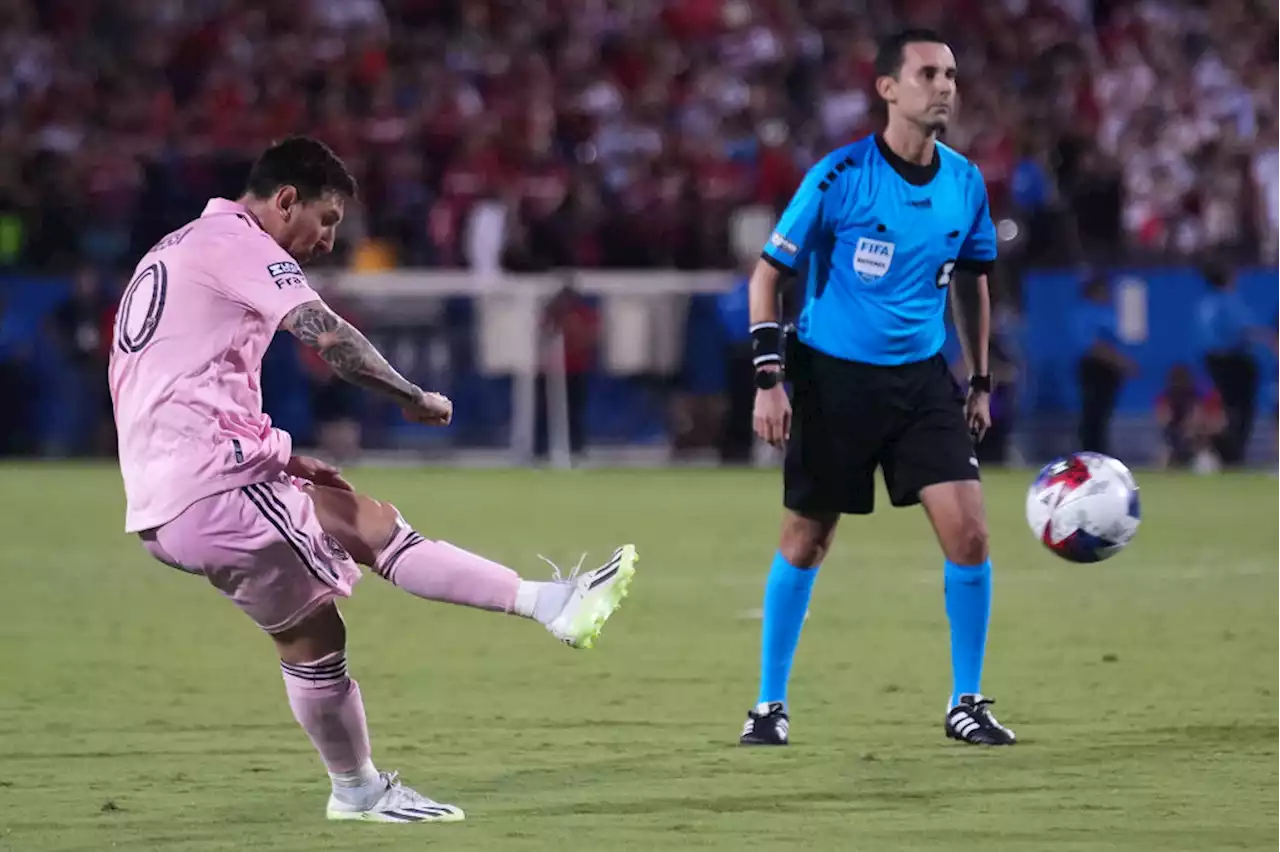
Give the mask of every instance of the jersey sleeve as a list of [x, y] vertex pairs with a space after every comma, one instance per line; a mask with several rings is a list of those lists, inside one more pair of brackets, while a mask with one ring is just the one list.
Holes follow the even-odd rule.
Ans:
[[825, 195], [836, 176], [831, 170], [828, 158], [824, 158], [809, 171], [779, 219], [762, 253], [764, 259], [784, 272], [793, 272], [804, 263], [816, 242], [824, 221], [823, 208]]
[[269, 326], [276, 328], [290, 310], [307, 302], [320, 300], [321, 296], [311, 287], [299, 264], [270, 238], [260, 233], [252, 233], [228, 245], [224, 253], [223, 268], [218, 271], [220, 283], [228, 296], [263, 317]]
[[977, 209], [969, 231], [961, 246], [957, 263], [957, 268], [981, 274], [989, 272], [997, 256], [997, 247], [995, 230], [991, 217], [987, 190], [980, 172], [975, 168], [977, 188], [970, 193], [975, 197]]

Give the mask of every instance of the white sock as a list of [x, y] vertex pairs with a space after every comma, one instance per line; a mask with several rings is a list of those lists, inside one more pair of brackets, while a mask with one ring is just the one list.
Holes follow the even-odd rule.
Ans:
[[366, 804], [371, 799], [377, 800], [373, 793], [381, 795], [384, 785], [382, 779], [371, 760], [351, 772], [329, 772], [334, 795], [343, 801], [353, 804]]
[[558, 616], [574, 590], [574, 584], [563, 582], [542, 582], [522, 580], [518, 588], [513, 612], [518, 615], [535, 620], [544, 625], [548, 624]]

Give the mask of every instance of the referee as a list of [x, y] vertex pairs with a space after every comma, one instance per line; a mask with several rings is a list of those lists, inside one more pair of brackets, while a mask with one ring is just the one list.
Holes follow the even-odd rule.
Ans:
[[[809, 172], [779, 221], [750, 280], [750, 307], [757, 389], [753, 423], [760, 437], [785, 447], [783, 529], [765, 589], [760, 692], [739, 739], [745, 745], [786, 745], [790, 736], [786, 685], [815, 579], [842, 514], [866, 515], [873, 511], [875, 469], [882, 471], [893, 506], [923, 505], [941, 544], [945, 561], [945, 603], [950, 625], [953, 680], [945, 722], [946, 735], [969, 744], [1009, 745], [1016, 736], [996, 721], [980, 688], [990, 603], [991, 574], [982, 494], [974, 445], [990, 426], [988, 356], [990, 312], [987, 274], [997, 254], [984, 179], [974, 164], [936, 140], [950, 119], [956, 92], [956, 60], [950, 48], [931, 30], [907, 30], [882, 42], [876, 61], [876, 89], [889, 110], [885, 130], [829, 153]], [[777, 306], [779, 282], [796, 274], [804, 292], [795, 335], [789, 335], [785, 368], [794, 399], [784, 392], [782, 339]], [[956, 385], [941, 354], [948, 291], [971, 375], [966, 393]]]

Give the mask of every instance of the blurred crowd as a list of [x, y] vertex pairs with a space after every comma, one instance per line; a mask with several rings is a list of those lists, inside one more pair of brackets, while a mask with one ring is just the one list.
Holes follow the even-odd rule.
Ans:
[[946, 139], [982, 166], [1009, 248], [1046, 262], [1105, 259], [1137, 253], [1228, 254], [1252, 260], [1275, 257], [1277, 223], [1276, 6], [1258, 0], [337, 0], [0, 0], [0, 268], [127, 267], [156, 238], [195, 214], [208, 195], [237, 192], [247, 161], [269, 141], [293, 132], [315, 133], [347, 158], [360, 180], [365, 203], [350, 220], [339, 261], [376, 265], [466, 266], [471, 214], [490, 201], [505, 211], [503, 263], [512, 269], [609, 266], [731, 267], [730, 221], [743, 205], [783, 205], [806, 168], [827, 150], [878, 126], [872, 71], [876, 36], [903, 23], [935, 27], [953, 44], [961, 71], [961, 109]]
[[[110, 452], [113, 438], [101, 379], [117, 286], [149, 245], [199, 212], [208, 196], [238, 194], [251, 159], [271, 141], [299, 131], [323, 138], [345, 158], [361, 184], [362, 203], [350, 207], [332, 263], [363, 268], [472, 266], [496, 262], [515, 272], [567, 267], [742, 269], [758, 248], [739, 241], [783, 207], [808, 167], [829, 150], [879, 128], [883, 116], [873, 90], [876, 37], [902, 25], [932, 27], [953, 45], [960, 69], [960, 107], [945, 138], [983, 169], [1002, 243], [991, 357], [1003, 387], [986, 461], [1003, 461], [1012, 426], [1018, 371], [1018, 271], [1035, 264], [1100, 269], [1112, 263], [1210, 259], [1230, 267], [1277, 260], [1277, 7], [1256, 0], [0, 0], [0, 274], [57, 273], [74, 278], [73, 297], [48, 315], [34, 339], [0, 308], [0, 452]], [[1275, 341], [1274, 327], [1226, 297], [1203, 309], [1201, 349], [1217, 360], [1171, 376], [1157, 406], [1171, 463], [1189, 463], [1210, 448], [1229, 465], [1244, 452], [1258, 383], [1241, 351], [1252, 340]], [[670, 429], [676, 449], [716, 443], [726, 461], [743, 461], [752, 450], [744, 278], [734, 291], [706, 303], [714, 318], [691, 337]], [[1103, 448], [1117, 394], [1133, 372], [1115, 341], [1113, 309], [1100, 289], [1080, 329], [1081, 444]], [[564, 334], [571, 449], [579, 452], [599, 319], [584, 299], [557, 299], [546, 321]], [[358, 452], [360, 403], [320, 366], [303, 358], [319, 442], [337, 457]], [[537, 450], [547, 452], [546, 412], [539, 407]], [[57, 427], [34, 434], [38, 406]], [[41, 389], [80, 387], [41, 403]]]

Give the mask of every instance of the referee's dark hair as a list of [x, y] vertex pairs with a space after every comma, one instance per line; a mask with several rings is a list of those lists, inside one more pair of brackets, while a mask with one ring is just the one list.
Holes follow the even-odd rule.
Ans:
[[909, 28], [900, 30], [885, 37], [879, 42], [874, 66], [876, 77], [887, 76], [897, 78], [904, 62], [904, 49], [907, 45], [915, 43], [946, 44], [947, 42], [934, 30], [923, 28]]
[[352, 199], [357, 195], [357, 182], [338, 155], [320, 140], [306, 136], [292, 136], [272, 145], [263, 152], [251, 168], [246, 187], [248, 193], [257, 198], [269, 198], [283, 186], [293, 186], [297, 191], [299, 201], [304, 203], [313, 201], [330, 192]]

